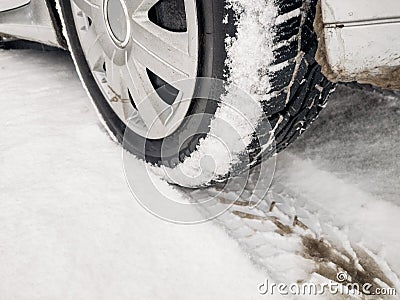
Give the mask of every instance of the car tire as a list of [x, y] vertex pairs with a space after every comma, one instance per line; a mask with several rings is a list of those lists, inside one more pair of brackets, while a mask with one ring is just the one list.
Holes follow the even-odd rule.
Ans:
[[[321, 72], [321, 68], [315, 58], [318, 47], [318, 40], [314, 27], [317, 4], [317, 0], [275, 0], [274, 5], [277, 13], [272, 17], [274, 22], [263, 26], [269, 26], [273, 40], [273, 60], [263, 67], [263, 57], [257, 57], [261, 66], [257, 71], [259, 83], [268, 76], [269, 89], [248, 90], [244, 91], [255, 96], [263, 112], [261, 118], [256, 123], [257, 137], [243, 147], [241, 155], [246, 155], [245, 163], [232, 163], [230, 168], [202, 179], [184, 181], [183, 185], [193, 187], [204, 186], [225, 180], [231, 176], [257, 164], [263, 159], [267, 158], [287, 147], [312, 123], [326, 104], [327, 98], [334, 88], [334, 84], [327, 80]], [[82, 47], [74, 17], [71, 1], [59, 1], [63, 23], [69, 47], [72, 53], [79, 73], [101, 117], [112, 136], [128, 150], [157, 169], [163, 168], [176, 169], [184, 165], [199, 149], [199, 144], [208, 138], [212, 120], [221, 105], [216, 102], [194, 97], [187, 115], [204, 114], [210, 117], [202, 125], [202, 130], [194, 129], [189, 138], [168, 156], [162, 155], [163, 139], [148, 139], [131, 132], [127, 141], [126, 130], [131, 131], [110, 106], [94, 77]], [[245, 1], [195, 0], [198, 22], [198, 40], [199, 44], [196, 76], [224, 80], [234, 71], [234, 65], [230, 64], [230, 52], [240, 30], [241, 19], [246, 12]], [[176, 135], [178, 140], [181, 132], [191, 128], [187, 124], [183, 123], [172, 135]], [[275, 146], [266, 148], [260, 141], [266, 142], [275, 139]], [[247, 52], [242, 50], [243, 59], [246, 59]], [[226, 41], [228, 36], [232, 40], [229, 46]], [[139, 149], [136, 145], [146, 145]], [[200, 85], [195, 89], [202, 89]], [[214, 153], [205, 153], [212, 156]], [[169, 2], [175, 0], [163, 0]]]

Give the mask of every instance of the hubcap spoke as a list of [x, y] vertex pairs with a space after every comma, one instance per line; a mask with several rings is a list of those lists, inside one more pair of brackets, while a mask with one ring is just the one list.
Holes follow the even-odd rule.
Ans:
[[136, 1], [131, 1], [127, 4], [129, 11], [130, 11], [132, 16], [135, 15], [137, 15], [146, 16], [149, 10], [156, 4], [161, 0], [138, 0]]
[[101, 7], [101, 1], [97, 0], [73, 0], [73, 1], [78, 8], [87, 16], [92, 17], [98, 14], [99, 14]]
[[104, 53], [102, 49], [100, 43], [99, 39], [100, 41], [101, 36], [96, 36], [93, 31], [88, 32], [88, 35], [92, 36], [90, 37], [93, 42], [91, 46], [89, 46], [87, 53], [88, 53], [87, 57], [87, 61], [90, 67], [93, 71], [103, 71], [104, 55]]
[[155, 73], [159, 74], [162, 79], [168, 82], [172, 82], [185, 79], [191, 75], [194, 58], [189, 56], [188, 49], [188, 44], [189, 36], [187, 32], [182, 33], [167, 31], [147, 20], [133, 21], [133, 37], [135, 58]]
[[104, 59], [105, 67], [106, 65], [105, 80], [103, 86], [105, 86], [109, 101], [112, 107], [117, 114], [122, 120], [126, 119], [124, 107], [124, 103], [130, 101], [126, 98], [123, 98], [122, 92], [121, 73], [121, 67], [114, 65], [115, 51], [111, 58], [106, 56]]
[[[187, 28], [186, 32], [167, 30], [149, 20], [149, 10], [161, 0], [140, 0], [136, 1], [120, 0], [73, 0], [74, 19], [81, 45], [88, 64], [104, 96], [114, 111], [124, 123], [135, 132], [150, 139], [157, 139], [166, 137], [174, 131], [184, 119], [189, 108], [194, 87], [187, 84], [179, 84], [186, 79], [193, 78], [197, 75], [198, 43], [197, 20], [195, 5], [195, 0], [184, 0], [187, 23]], [[169, 85], [178, 94], [173, 93], [173, 98], [162, 99], [172, 95], [160, 94], [155, 90], [161, 83]], [[125, 35], [129, 40], [123, 40]]]
[[[136, 62], [132, 59], [128, 59], [126, 64], [125, 73], [132, 80], [128, 80], [128, 84], [131, 83], [128, 87], [131, 92], [133, 90], [132, 96], [138, 112], [149, 133], [157, 131], [165, 132], [166, 128], [165, 124], [167, 123], [172, 113], [172, 107], [165, 103], [151, 87], [151, 83], [147, 75], [144, 75], [147, 73], [144, 66]], [[136, 85], [132, 86], [134, 82]]]

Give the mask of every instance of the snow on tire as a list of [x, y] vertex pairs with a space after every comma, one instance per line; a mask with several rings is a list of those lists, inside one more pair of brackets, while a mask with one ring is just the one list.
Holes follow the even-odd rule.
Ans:
[[[226, 44], [227, 56], [226, 65], [227, 69], [227, 92], [221, 99], [223, 103], [227, 103], [243, 111], [244, 103], [235, 97], [229, 97], [231, 87], [242, 90], [250, 95], [257, 104], [248, 101], [251, 108], [244, 111], [245, 118], [251, 121], [256, 130], [242, 133], [243, 137], [253, 137], [253, 139], [245, 143], [246, 147], [223, 158], [219, 157], [216, 164], [226, 166], [218, 171], [202, 169], [204, 173], [215, 172], [212, 180], [199, 181], [207, 184], [224, 180], [228, 176], [235, 175], [284, 149], [291, 143], [311, 124], [326, 105], [327, 100], [335, 85], [325, 78], [315, 58], [318, 45], [318, 40], [314, 29], [317, 1], [301, 0], [290, 1], [286, 0], [271, 1], [253, 0], [229, 0], [226, 5], [227, 13], [224, 22], [235, 24], [234, 31], [227, 32]], [[212, 147], [204, 146], [211, 137], [206, 137], [199, 145], [196, 151], [213, 156]], [[200, 162], [192, 158], [184, 161], [180, 167], [191, 169], [199, 168]], [[223, 116], [226, 106], [219, 106], [216, 116]], [[221, 140], [230, 140], [229, 133], [226, 137], [219, 134]], [[247, 158], [245, 162], [237, 163], [243, 156]], [[211, 132], [215, 124], [211, 123]], [[240, 128], [240, 123], [233, 126]], [[188, 180], [187, 185], [194, 181]]]
[[[122, 144], [125, 149], [152, 165], [153, 170], [171, 182], [191, 187], [204, 186], [223, 181], [250, 168], [283, 149], [296, 139], [318, 115], [334, 87], [321, 73], [321, 68], [315, 59], [319, 41], [314, 31], [317, 0], [203, 0], [193, 1], [167, 0], [158, 1], [154, 8], [147, 8], [150, 20], [136, 19], [142, 29], [151, 30], [129, 40], [129, 31], [120, 33], [127, 39], [116, 45], [111, 22], [106, 24], [108, 29], [100, 39], [93, 35], [105, 28], [103, 21], [114, 16], [101, 17], [109, 12], [93, 6], [82, 6], [80, 1], [58, 1], [67, 41], [80, 75], [101, 117], [112, 136]], [[190, 105], [184, 105], [188, 113], [169, 108], [160, 100], [155, 106], [153, 100], [160, 96], [159, 89], [165, 88], [178, 99], [181, 85], [174, 81], [163, 80], [166, 75], [171, 80], [193, 72], [197, 68], [198, 80], [193, 83], [193, 78], [188, 78], [182, 82], [192, 82], [183, 94], [191, 100]], [[189, 45], [183, 45], [180, 51], [190, 47], [189, 56], [182, 56], [182, 61], [188, 60], [189, 66], [182, 63], [169, 47], [170, 55], [158, 50], [160, 45], [165, 45], [166, 39], [157, 26], [161, 26], [166, 36], [172, 38], [175, 44], [190, 37]], [[158, 126], [151, 138], [133, 130], [142, 120], [149, 129], [148, 116], [154, 113], [148, 104], [161, 111], [156, 117]], [[139, 76], [132, 76], [130, 59], [141, 59]], [[189, 122], [191, 116], [204, 114], [201, 130]], [[135, 96], [135, 88], [142, 77], [148, 86]], [[176, 112], [181, 115], [176, 126], [165, 126]], [[209, 96], [202, 99], [195, 98], [199, 90], [208, 92]], [[222, 89], [220, 83], [208, 85], [201, 78], [224, 82]], [[145, 53], [136, 40], [141, 38], [149, 53]], [[221, 130], [221, 121], [230, 125], [231, 130]], [[154, 44], [145, 38], [149, 33], [154, 34]], [[204, 156], [212, 159], [214, 163], [202, 163]], [[98, 57], [91, 57], [91, 50], [97, 48]], [[223, 144], [230, 144], [229, 151], [221, 151]], [[163, 116], [164, 108], [171, 110], [170, 116]], [[169, 143], [165, 147], [165, 140], [182, 142], [177, 144]], [[177, 14], [180, 22], [169, 22]], [[150, 99], [143, 105], [139, 98]], [[154, 66], [163, 63], [159, 70]], [[146, 97], [140, 97], [146, 89]], [[179, 7], [181, 14], [174, 13]], [[129, 53], [138, 53], [137, 58]], [[130, 122], [134, 115], [135, 122]], [[186, 17], [186, 25], [182, 22]], [[147, 90], [154, 87], [153, 92]]]

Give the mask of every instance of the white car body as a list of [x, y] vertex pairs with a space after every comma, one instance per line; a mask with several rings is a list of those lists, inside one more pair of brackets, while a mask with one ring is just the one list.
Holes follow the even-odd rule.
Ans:
[[[319, 21], [323, 25], [319, 39], [324, 41], [320, 46], [320, 62], [323, 66], [325, 76], [334, 81], [356, 81], [375, 84], [379, 86], [400, 88], [400, 0], [321, 0]], [[0, 0], [0, 12], [4, 12], [0, 15], [0, 33], [7, 35], [28, 39], [54, 46], [65, 47], [60, 37], [61, 31], [54, 19], [55, 12], [51, 12], [51, 4], [55, 0]]]
[[51, 15], [50, 1], [42, 0], [0, 0], [0, 33], [11, 36], [30, 40], [46, 44], [52, 46], [62, 46], [56, 31], [56, 25]]
[[372, 83], [386, 87], [390, 87], [390, 83], [399, 85], [400, 77], [399, 69], [400, 63], [400, 1], [396, 0], [323, 0], [321, 4], [324, 29], [325, 49], [328, 63], [333, 74], [339, 81], [356, 81]]

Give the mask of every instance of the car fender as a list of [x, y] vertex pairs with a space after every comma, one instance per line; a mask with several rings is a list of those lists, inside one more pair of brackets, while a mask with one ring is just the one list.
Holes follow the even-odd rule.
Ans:
[[319, 8], [320, 24], [316, 24], [321, 42], [318, 58], [321, 65], [323, 65], [325, 76], [334, 81], [357, 81], [361, 83], [370, 83], [385, 88], [400, 88], [400, 0], [371, 0], [367, 2], [363, 0], [321, 0]]

